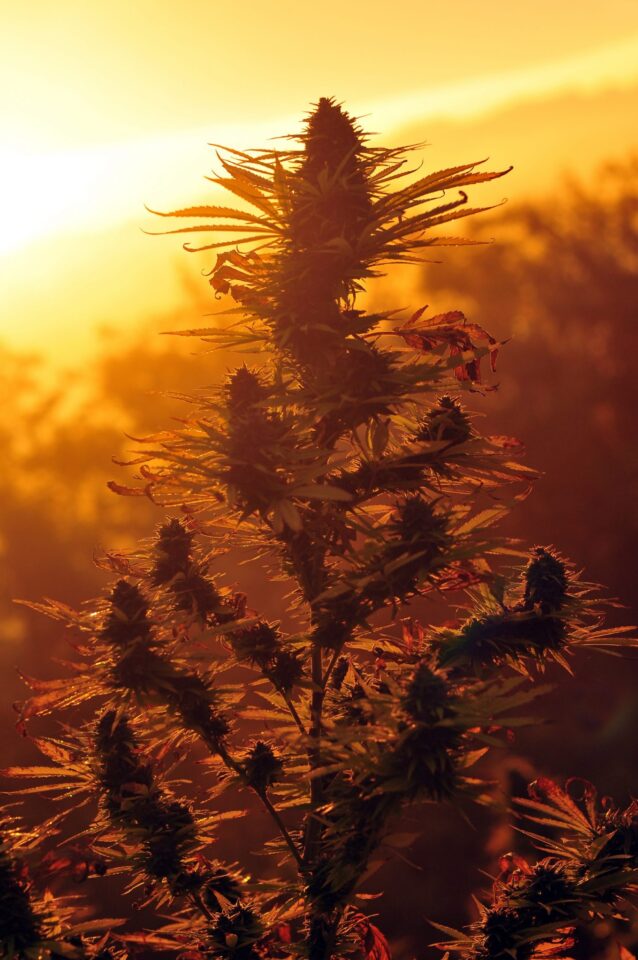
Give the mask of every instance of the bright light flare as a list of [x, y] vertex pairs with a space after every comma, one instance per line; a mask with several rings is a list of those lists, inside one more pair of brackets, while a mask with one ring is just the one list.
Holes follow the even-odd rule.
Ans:
[[[149, 138], [54, 152], [38, 152], [0, 143], [0, 255], [20, 250], [32, 241], [55, 234], [84, 233], [128, 221], [146, 222], [143, 205], [172, 208], [192, 196], [192, 183], [202, 182], [202, 196], [210, 196], [210, 183], [205, 187], [200, 176], [216, 163], [207, 141], [234, 143], [244, 147], [267, 142], [277, 128], [286, 129], [295, 121], [291, 118], [268, 119], [248, 127], [238, 124], [213, 125], [208, 129], [175, 131]], [[459, 121], [493, 111], [513, 101], [540, 98], [562, 91], [588, 91], [633, 83], [638, 79], [638, 36], [632, 36], [601, 49], [548, 64], [480, 76], [464, 82], [406, 94], [369, 105], [377, 127], [387, 132], [419, 119], [442, 118]]]
[[[83, 233], [102, 230], [127, 221], [148, 222], [143, 203], [156, 208], [173, 208], [183, 199], [191, 199], [193, 183], [202, 183], [202, 197], [210, 199], [212, 185], [204, 180], [203, 175], [216, 165], [215, 153], [207, 143], [213, 138], [210, 130], [196, 129], [148, 138], [66, 151], [39, 153], [0, 144], [0, 255], [17, 251], [33, 241], [55, 234]], [[214, 128], [215, 138], [218, 142], [238, 143], [243, 147], [259, 143], [272, 134], [271, 126], [265, 123], [249, 128], [238, 124]]]
[[57, 232], [75, 224], [82, 225], [90, 208], [92, 195], [99, 181], [99, 169], [85, 167], [76, 153], [35, 154], [0, 146], [0, 207], [2, 211], [0, 230], [0, 253], [17, 250], [36, 238]]

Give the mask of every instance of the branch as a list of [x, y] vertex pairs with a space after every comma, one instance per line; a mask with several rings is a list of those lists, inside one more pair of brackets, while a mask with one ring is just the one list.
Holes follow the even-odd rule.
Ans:
[[343, 647], [338, 648], [340, 649], [335, 650], [324, 675], [322, 685], [324, 692], [326, 688], [331, 676], [335, 666], [341, 654]]
[[294, 721], [302, 735], [306, 738], [308, 734], [303, 724], [296, 708], [290, 697], [282, 690], [278, 690], [287, 707]]
[[[324, 696], [322, 669], [322, 649], [315, 641], [312, 651], [312, 673], [313, 689], [311, 703], [311, 723], [310, 736], [312, 741], [308, 753], [309, 762], [311, 771], [321, 766], [321, 743], [322, 712]], [[304, 862], [312, 862], [321, 830], [320, 822], [314, 817], [314, 811], [321, 805], [323, 794], [323, 784], [320, 777], [312, 777], [311, 782], [311, 797], [312, 811], [307, 821], [304, 845]]]
[[[303, 867], [302, 857], [281, 817], [264, 790], [260, 790], [254, 787], [252, 788], [275, 823], [282, 837], [289, 849], [299, 868]], [[219, 755], [227, 767], [238, 775], [242, 780], [246, 779], [242, 766], [232, 757], [221, 743], [213, 744], [206, 742], [211, 751]]]

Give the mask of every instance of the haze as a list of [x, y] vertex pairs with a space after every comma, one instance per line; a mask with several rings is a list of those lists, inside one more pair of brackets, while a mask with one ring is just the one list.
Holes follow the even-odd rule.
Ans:
[[478, 5], [464, 0], [451, 5], [411, 1], [396, 7], [373, 0], [344, 3], [328, 0], [317, 7], [281, 0], [237, 7], [196, 0], [183, 6], [145, 2], [91, 5], [43, 0], [20, 8], [3, 3], [0, 72], [1, 132], [0, 337], [11, 346], [36, 347], [58, 362], [88, 350], [99, 322], [133, 326], [137, 317], [175, 305], [183, 295], [176, 261], [194, 277], [205, 263], [181, 256], [175, 238], [157, 241], [140, 234], [139, 226], [149, 226], [143, 203], [161, 208], [211, 196], [203, 178], [215, 161], [207, 140], [242, 146], [261, 145], [269, 136], [295, 129], [309, 104], [321, 95], [334, 95], [389, 141], [428, 140], [424, 163], [433, 167], [491, 155], [493, 164], [515, 164], [515, 174], [477, 200], [520, 199], [531, 193], [551, 189], [564, 171], [587, 174], [602, 160], [637, 149], [635, 114], [638, 103], [638, 6], [634, 1], [580, 2], [578, 9], [545, 1], [524, 6], [491, 0]]

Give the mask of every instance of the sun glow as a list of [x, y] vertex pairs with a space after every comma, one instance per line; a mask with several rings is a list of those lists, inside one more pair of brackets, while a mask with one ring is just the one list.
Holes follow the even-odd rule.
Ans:
[[[279, 117], [244, 125], [226, 123], [205, 129], [192, 129], [66, 151], [44, 152], [0, 144], [0, 203], [2, 211], [0, 230], [0, 255], [21, 249], [32, 241], [53, 234], [99, 230], [127, 220], [143, 221], [143, 204], [173, 206], [192, 195], [192, 186], [214, 165], [214, 156], [206, 144], [209, 139], [247, 146], [266, 141], [276, 129], [289, 129], [295, 122], [289, 117]], [[481, 115], [518, 99], [539, 98], [559, 90], [582, 91], [638, 80], [638, 37], [633, 37], [593, 52], [549, 64], [477, 77], [472, 80], [395, 97], [369, 106], [377, 127], [386, 133], [416, 120], [447, 118], [455, 121]]]
[[[385, 144], [428, 140], [422, 162], [432, 169], [490, 154], [494, 164], [515, 167], [508, 180], [480, 186], [481, 205], [530, 196], [551, 190], [563, 170], [587, 178], [601, 161], [638, 149], [635, 128], [628, 120], [638, 101], [638, 15], [626, 9], [626, 0], [612, 0], [604, 18], [596, 16], [594, 0], [585, 0], [579, 21], [542, 0], [525, 22], [499, 0], [485, 0], [478, 30], [458, 30], [458, 22], [475, 23], [474, 5], [464, 0], [437, 11], [438, 35], [427, 32], [428, 5], [412, 3], [410, 37], [401, 18], [385, 21], [381, 31], [371, 11], [388, 14], [381, 0], [353, 3], [345, 13], [337, 0], [325, 0], [324, 9], [339, 15], [346, 36], [357, 37], [359, 55], [335, 57], [329, 66], [319, 52], [332, 39], [329, 15], [317, 22], [313, 45], [299, 45], [305, 8], [288, 0], [277, 3], [279, 27], [267, 52], [260, 45], [269, 5], [261, 4], [243, 41], [244, 70], [235, 71], [234, 17], [204, 0], [193, 0], [188, 17], [145, 0], [135, 4], [81, 5], [78, 0], [63, 0], [53, 9], [47, 0], [36, 0], [23, 14], [17, 7], [2, 40], [0, 99], [4, 96], [0, 141], [0, 342], [43, 352], [62, 363], [93, 348], [100, 324], [126, 331], [144, 316], [176, 309], [184, 302], [184, 278], [211, 267], [211, 257], [182, 258], [176, 237], [149, 240], [139, 229], [159, 230], [165, 225], [146, 213], [144, 203], [156, 211], [215, 201], [215, 188], [204, 177], [219, 168], [210, 140], [243, 148], [281, 142], [269, 139], [280, 132], [298, 129], [303, 112], [320, 95], [335, 95]], [[388, 82], [380, 82], [375, 63], [383, 61]], [[125, 7], [127, 30], [121, 31]]]
[[[211, 137], [211, 130], [196, 129], [167, 135], [94, 146], [78, 150], [39, 153], [0, 145], [0, 207], [3, 212], [0, 230], [0, 255], [16, 251], [33, 241], [57, 233], [82, 233], [105, 229], [117, 223], [144, 220], [144, 204], [172, 206], [191, 195], [193, 183], [203, 182], [203, 176], [214, 164], [214, 154], [207, 142]], [[217, 139], [246, 146], [260, 142], [272, 134], [272, 124], [249, 127], [227, 124], [215, 130]], [[210, 183], [205, 191], [210, 194]]]
[[57, 232], [83, 220], [86, 209], [91, 206], [97, 175], [95, 169], [84, 167], [75, 153], [37, 154], [0, 146], [0, 166], [2, 173], [0, 184], [0, 201], [3, 225], [0, 234], [0, 253], [6, 253], [20, 248], [37, 237]]

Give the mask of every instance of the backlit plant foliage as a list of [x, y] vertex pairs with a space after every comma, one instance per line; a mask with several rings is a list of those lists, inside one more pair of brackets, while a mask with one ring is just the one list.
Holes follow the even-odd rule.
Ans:
[[[176, 951], [182, 960], [388, 956], [388, 943], [364, 911], [372, 875], [407, 804], [487, 802], [490, 790], [472, 766], [527, 718], [541, 672], [552, 660], [567, 667], [579, 647], [614, 647], [633, 642], [624, 631], [605, 627], [595, 591], [552, 546], [521, 553], [494, 531], [511, 504], [527, 495], [534, 472], [517, 461], [521, 446], [509, 437], [483, 436], [459, 395], [488, 389], [500, 344], [456, 309], [439, 316], [365, 313], [357, 299], [367, 282], [395, 263], [415, 262], [431, 247], [465, 242], [437, 229], [471, 213], [463, 188], [502, 176], [471, 163], [418, 178], [407, 166], [406, 150], [373, 147], [355, 122], [333, 100], [321, 99], [300, 133], [281, 149], [219, 152], [222, 174], [214, 179], [240, 206], [199, 206], [161, 214], [187, 223], [172, 232], [207, 238], [185, 248], [216, 251], [209, 278], [214, 292], [230, 299], [216, 326], [189, 333], [244, 357], [223, 383], [191, 397], [192, 412], [175, 427], [144, 440], [134, 462], [139, 480], [115, 492], [149, 497], [169, 513], [154, 538], [131, 555], [104, 558], [117, 577], [104, 596], [76, 611], [54, 601], [32, 605], [71, 628], [76, 653], [70, 674], [59, 680], [28, 679], [34, 695], [21, 707], [20, 727], [26, 735], [30, 719], [92, 701], [95, 716], [63, 727], [57, 739], [35, 739], [50, 765], [11, 770], [68, 809], [76, 803], [92, 815], [71, 853], [38, 855], [11, 821], [0, 827], [0, 938], [4, 957], [113, 958], [142, 943], [147, 951]], [[544, 857], [536, 864], [506, 860], [491, 902], [468, 933], [447, 932], [449, 950], [477, 960], [567, 955], [576, 927], [618, 913], [638, 874], [638, 817], [634, 808], [597, 807], [590, 788], [583, 803], [546, 781], [536, 784], [525, 810], [557, 835], [535, 838]], [[124, 904], [120, 920], [74, 917], [67, 902], [46, 892], [53, 874], [79, 874], [99, 885], [122, 873], [136, 903], [154, 906], [161, 919], [152, 931], [136, 930]], [[229, 548], [262, 565], [268, 576], [287, 585], [289, 605], [275, 622], [253, 608], [225, 565]], [[239, 837], [248, 795], [250, 815], [272, 825], [263, 877], [216, 855], [216, 841], [227, 830]], [[414, 619], [434, 599], [456, 605], [439, 625]], [[60, 813], [41, 833], [63, 852], [67, 819]], [[174, 767], [191, 754], [200, 762], [174, 777]]]

